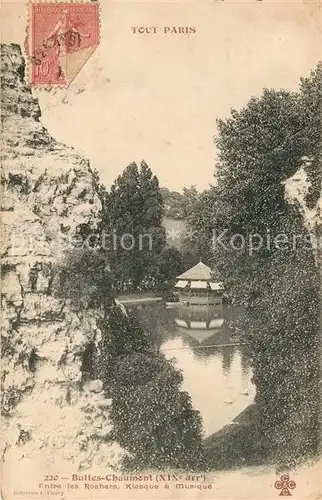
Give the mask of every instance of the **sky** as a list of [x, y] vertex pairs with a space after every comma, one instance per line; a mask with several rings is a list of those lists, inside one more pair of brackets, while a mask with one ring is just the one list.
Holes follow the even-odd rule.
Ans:
[[[103, 0], [101, 4], [101, 23], [100, 44], [68, 89], [46, 91], [37, 89], [32, 91], [38, 96], [42, 111], [42, 121], [55, 138], [73, 147], [90, 159], [92, 167], [98, 170], [103, 181], [109, 186], [129, 163], [144, 159], [158, 177], [161, 185], [180, 191], [185, 186], [195, 184], [200, 191], [213, 181], [216, 153], [213, 139], [216, 135], [216, 119], [228, 117], [231, 108], [239, 109], [254, 95], [260, 95], [264, 88], [297, 90], [300, 76], [306, 76], [322, 58], [321, 28], [315, 11], [307, 7], [307, 2], [239, 0], [181, 2], [177, 1], [123, 2]], [[26, 2], [3, 2], [3, 17], [10, 21], [3, 24], [2, 41], [23, 44], [27, 19]], [[194, 27], [196, 32], [191, 34], [164, 33], [164, 26]], [[156, 34], [133, 34], [133, 26], [158, 27]]]

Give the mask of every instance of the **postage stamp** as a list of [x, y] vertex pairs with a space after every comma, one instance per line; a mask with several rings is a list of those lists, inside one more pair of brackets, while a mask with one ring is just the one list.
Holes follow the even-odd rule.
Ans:
[[68, 86], [80, 71], [99, 44], [99, 2], [62, 3], [52, 2], [45, 3], [33, 2], [30, 5], [30, 11], [27, 29], [27, 47], [29, 58], [29, 75], [30, 83], [36, 85], [56, 85]]

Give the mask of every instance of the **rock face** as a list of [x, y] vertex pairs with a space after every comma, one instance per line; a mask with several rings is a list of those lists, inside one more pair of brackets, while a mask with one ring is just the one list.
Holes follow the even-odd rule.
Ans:
[[1, 114], [3, 130], [2, 135], [2, 223], [3, 233], [2, 256], [2, 337], [3, 371], [2, 376], [5, 435], [3, 453], [3, 462], [13, 468], [30, 462], [48, 473], [51, 465], [59, 463], [60, 468], [76, 470], [97, 466], [108, 468], [116, 466], [123, 453], [117, 444], [105, 439], [111, 427], [108, 415], [110, 402], [104, 397], [101, 380], [84, 382], [82, 370], [86, 349], [99, 341], [101, 333], [96, 325], [94, 316], [72, 312], [66, 303], [51, 296], [50, 288], [53, 277], [53, 264], [58, 260], [80, 226], [86, 224], [94, 228], [100, 208], [100, 202], [97, 192], [97, 179], [87, 160], [76, 154], [74, 150], [54, 140], [40, 122], [40, 108], [24, 79], [25, 65], [19, 45], [2, 45], [1, 62], [1, 74], [3, 98]]
[[320, 197], [317, 201], [315, 206], [309, 209], [306, 202], [306, 197], [308, 193], [310, 185], [306, 171], [306, 167], [310, 167], [310, 163], [308, 160], [295, 174], [286, 181], [285, 185], [286, 191], [286, 195], [290, 201], [294, 201], [298, 203], [302, 212], [306, 226], [312, 237], [312, 245], [315, 251], [315, 255], [318, 267], [322, 268], [322, 185], [320, 191]]

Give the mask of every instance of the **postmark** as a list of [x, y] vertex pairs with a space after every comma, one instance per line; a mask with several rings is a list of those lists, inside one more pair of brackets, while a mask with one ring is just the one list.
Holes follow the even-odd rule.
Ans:
[[99, 44], [99, 2], [94, 2], [31, 2], [29, 6], [30, 11], [27, 29], [27, 48], [29, 60], [29, 79], [31, 84], [39, 86], [50, 85], [68, 86], [84, 66]]

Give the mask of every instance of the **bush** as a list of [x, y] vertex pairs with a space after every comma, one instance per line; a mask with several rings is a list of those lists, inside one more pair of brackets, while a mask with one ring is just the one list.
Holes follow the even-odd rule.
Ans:
[[54, 268], [53, 274], [55, 277], [52, 286], [53, 294], [60, 298], [69, 299], [71, 303], [76, 309], [89, 308], [93, 308], [110, 305], [113, 301], [113, 284], [106, 256], [98, 250], [80, 249], [75, 248], [74, 250], [66, 252], [64, 259], [61, 263]]
[[124, 466], [132, 469], [173, 467], [192, 469], [202, 465], [202, 423], [200, 413], [193, 409], [189, 394], [180, 390], [183, 375], [174, 366], [172, 362], [166, 360], [163, 355], [157, 353], [151, 342], [150, 337], [132, 315], [126, 315], [120, 308], [114, 307], [102, 325], [104, 334], [101, 345], [101, 376], [104, 381], [105, 389], [112, 401], [110, 416], [114, 427], [111, 437], [119, 442], [132, 456], [124, 461]]
[[201, 417], [192, 407], [190, 396], [179, 388], [182, 381], [182, 375], [173, 365], [160, 356], [152, 356], [141, 353], [124, 357], [115, 365], [111, 415], [114, 425], [114, 435], [117, 441], [129, 451], [133, 458], [127, 465], [137, 469], [147, 467], [166, 468], [164, 467], [189, 468], [201, 466]]

